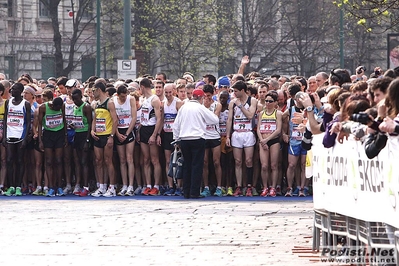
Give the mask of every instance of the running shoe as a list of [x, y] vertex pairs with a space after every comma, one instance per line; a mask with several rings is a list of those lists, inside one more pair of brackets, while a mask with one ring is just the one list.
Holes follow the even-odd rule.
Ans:
[[70, 186], [66, 186], [63, 190], [63, 195], [61, 196], [64, 196], [70, 194], [72, 190]]
[[222, 197], [223, 196], [223, 192], [221, 188], [216, 188], [216, 190], [214, 194], [214, 196]]
[[298, 197], [305, 197], [306, 196], [304, 192], [304, 189], [301, 188], [299, 192]]
[[175, 193], [174, 195], [177, 196], [183, 196], [182, 189], [180, 188], [176, 188]]
[[175, 194], [175, 189], [172, 187], [171, 187], [167, 190], [166, 191], [163, 195], [166, 196], [174, 196]]
[[292, 188], [288, 187], [286, 192], [285, 197], [292, 197]]
[[38, 196], [42, 195], [42, 189], [37, 187], [36, 190], [32, 193], [33, 194], [31, 195]]
[[161, 194], [160, 193], [159, 189], [158, 189], [155, 187], [153, 187], [148, 194], [149, 195], [153, 196], [157, 196]]
[[166, 193], [167, 188], [161, 185], [159, 188], [159, 195], [164, 195], [165, 191]]
[[89, 195], [90, 193], [89, 189], [87, 188], [89, 187], [83, 187], [83, 188], [79, 194], [78, 196], [81, 197], [85, 197]]
[[278, 196], [282, 196], [281, 187], [277, 186], [276, 189], [276, 195]]
[[134, 190], [134, 194], [137, 195], [141, 195], [142, 192], [142, 188], [143, 187], [139, 186]]
[[202, 192], [201, 191], [201, 195], [204, 197], [207, 197], [211, 196], [211, 192], [210, 192], [209, 188], [204, 188]]
[[55, 190], [51, 188], [47, 191], [46, 197], [54, 197], [55, 195]]
[[253, 196], [252, 191], [252, 187], [247, 187], [246, 192], [246, 197], [252, 197]]
[[75, 185], [73, 192], [74, 195], [79, 196], [82, 190], [80, 186], [81, 185], [76, 184], [78, 185]]
[[292, 194], [294, 196], [298, 196], [299, 194], [300, 188], [298, 187], [296, 187]]
[[151, 190], [151, 188], [150, 187], [146, 187], [143, 191], [142, 189], [142, 195], [148, 196]]
[[22, 196], [23, 194], [20, 187], [16, 187], [15, 194], [15, 196]]
[[237, 187], [233, 195], [235, 197], [243, 196], [242, 195], [241, 187]]
[[222, 192], [223, 196], [226, 196], [227, 194], [227, 189], [226, 191], [225, 187], [222, 187]]
[[271, 189], [270, 187], [269, 194], [271, 197], [276, 197], [276, 189], [272, 187]]
[[127, 190], [127, 193], [126, 191], [125, 196], [134, 196], [134, 192], [133, 187], [129, 187]]
[[305, 195], [306, 196], [310, 195], [309, 194], [309, 188], [305, 187], [303, 192]]
[[65, 196], [65, 195], [64, 191], [61, 187], [57, 189], [57, 196], [61, 196], [59, 197], [64, 196]]
[[119, 191], [118, 196], [125, 196], [127, 191], [127, 186], [123, 186], [121, 190]]
[[24, 195], [28, 195], [29, 193], [29, 188], [27, 187], [23, 187], [22, 189], [20, 188], [21, 195], [17, 195], [20, 196], [23, 194]]
[[255, 196], [259, 196], [259, 194], [255, 187], [252, 187], [252, 195]]
[[269, 191], [267, 187], [265, 187], [262, 191], [260, 195], [262, 197], [267, 197], [269, 195]]
[[228, 187], [227, 191], [226, 196], [233, 196], [234, 195], [232, 187]]
[[115, 188], [113, 188], [109, 187], [107, 191], [102, 195], [105, 197], [116, 197], [116, 192]]
[[30, 184], [28, 185], [29, 193], [30, 194], [32, 194], [35, 190], [32, 184]]
[[4, 194], [6, 196], [11, 196], [15, 194], [15, 188], [13, 187], [9, 187]]
[[48, 187], [47, 189], [43, 188], [42, 195], [43, 196], [47, 196], [47, 195], [49, 191]]
[[99, 197], [104, 196], [102, 195], [106, 192], [104, 192], [99, 188], [93, 193], [91, 193], [91, 196], [95, 197]]

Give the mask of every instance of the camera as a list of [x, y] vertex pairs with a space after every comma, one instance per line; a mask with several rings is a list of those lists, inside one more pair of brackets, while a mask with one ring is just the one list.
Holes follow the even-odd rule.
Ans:
[[359, 112], [361, 113], [353, 114], [350, 116], [350, 120], [361, 123], [362, 124], [366, 125], [373, 121], [370, 117], [368, 113], [363, 112]]
[[357, 72], [357, 74], [361, 74], [364, 70], [365, 73], [366, 69], [364, 66], [360, 66], [360, 67]]
[[361, 112], [357, 114], [353, 114], [350, 116], [350, 120], [361, 123], [361, 124], [368, 125], [368, 127], [374, 130], [379, 132], [379, 126], [381, 123], [381, 121], [376, 121], [371, 118], [370, 115], [364, 112]]

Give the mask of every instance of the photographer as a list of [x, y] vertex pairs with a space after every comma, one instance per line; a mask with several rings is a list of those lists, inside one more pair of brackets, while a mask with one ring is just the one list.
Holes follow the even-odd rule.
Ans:
[[361, 113], [354, 115], [353, 120], [357, 120], [363, 124], [368, 125], [367, 132], [368, 134], [364, 143], [365, 147], [365, 152], [368, 158], [371, 159], [377, 156], [382, 149], [386, 146], [387, 138], [386, 134], [380, 131], [378, 127], [381, 123], [382, 119], [386, 112], [385, 105], [381, 105], [378, 109], [378, 117], [376, 108], [371, 108], [367, 110], [363, 113]]
[[367, 79], [367, 77], [365, 75], [366, 67], [364, 66], [358, 66], [356, 69], [356, 78], [355, 82], [360, 81], [366, 81]]
[[370, 104], [365, 96], [351, 95], [345, 102], [341, 108], [341, 117], [340, 122], [334, 123], [329, 133], [335, 133], [339, 135], [337, 139], [339, 143], [343, 143], [344, 138], [348, 139], [349, 134], [354, 134], [355, 138], [360, 139], [365, 136], [366, 126], [358, 122], [349, 120], [351, 119], [353, 114], [357, 114], [366, 110], [370, 108]]

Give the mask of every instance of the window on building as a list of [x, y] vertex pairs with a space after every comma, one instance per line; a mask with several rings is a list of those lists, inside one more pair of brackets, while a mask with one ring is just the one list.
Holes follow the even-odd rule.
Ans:
[[89, 0], [91, 1], [88, 1], [87, 5], [84, 7], [82, 17], [85, 18], [89, 19], [93, 17], [93, 1]]
[[12, 0], [7, 0], [7, 11], [8, 17], [13, 17], [14, 15], [14, 1]]
[[15, 57], [13, 56], [5, 56], [5, 70], [4, 72], [9, 79], [15, 79]]
[[84, 57], [81, 62], [82, 64], [81, 68], [82, 80], [83, 81], [87, 80], [89, 77], [95, 75], [95, 59], [93, 58], [88, 57]]
[[261, 1], [256, 1], [254, 9], [257, 9], [258, 14], [258, 23], [269, 26], [274, 26], [274, 20], [276, 16], [276, 11], [278, 8], [278, 1], [274, 0], [266, 0]]
[[50, 15], [49, 9], [48, 7], [50, 3], [50, 0], [39, 0], [39, 16], [42, 17], [49, 17]]
[[41, 62], [42, 72], [42, 79], [48, 79], [49, 77], [56, 76], [55, 69], [55, 58], [52, 56], [42, 56]]

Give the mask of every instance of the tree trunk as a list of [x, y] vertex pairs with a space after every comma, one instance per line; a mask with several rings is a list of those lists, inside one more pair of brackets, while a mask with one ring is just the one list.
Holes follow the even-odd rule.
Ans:
[[[55, 51], [54, 55], [55, 57], [55, 73], [57, 77], [62, 75], [63, 69], [63, 57], [61, 48], [62, 38], [59, 27], [58, 11], [58, 7], [61, 1], [62, 0], [52, 0], [47, 2], [49, 5], [49, 12], [52, 24], [52, 26], [54, 33], [53, 39], [54, 43]], [[43, 1], [41, 2], [45, 2], [47, 1]]]

